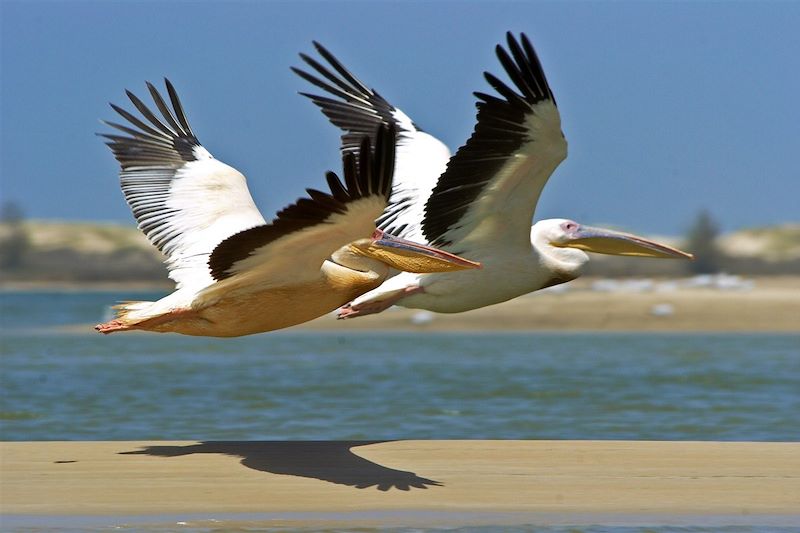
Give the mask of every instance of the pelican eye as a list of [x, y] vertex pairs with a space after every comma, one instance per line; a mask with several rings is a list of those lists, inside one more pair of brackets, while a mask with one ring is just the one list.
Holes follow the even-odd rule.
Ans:
[[578, 230], [579, 229], [579, 225], [577, 223], [573, 222], [565, 222], [562, 226], [562, 227], [566, 232], [570, 232], [570, 233]]

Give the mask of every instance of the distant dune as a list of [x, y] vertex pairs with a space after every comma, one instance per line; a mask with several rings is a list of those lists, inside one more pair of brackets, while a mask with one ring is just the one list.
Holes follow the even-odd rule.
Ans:
[[0, 223], [0, 281], [65, 281], [78, 282], [139, 281], [160, 282], [167, 281], [161, 253], [153, 247], [135, 226], [106, 223], [50, 221], [31, 220], [18, 224]]
[[[27, 220], [20, 223], [0, 223], [0, 281], [7, 283], [17, 281], [65, 281], [88, 282], [130, 281], [162, 283], [167, 282], [160, 254], [133, 225], [109, 223], [44, 220]], [[788, 223], [773, 227], [748, 229], [724, 235], [717, 239], [717, 248], [722, 252], [721, 271], [742, 274], [789, 274], [800, 272], [800, 223]], [[683, 276], [689, 273], [687, 262], [646, 260], [594, 255], [587, 274], [597, 276]], [[681, 237], [657, 236], [660, 240], [681, 246]]]
[[733, 257], [750, 258], [758, 258], [768, 261], [774, 262], [791, 261], [800, 259], [800, 223], [789, 223], [778, 226], [748, 229], [724, 235], [718, 239], [719, 248], [726, 254]]
[[[149, 251], [153, 257], [158, 259], [160, 255], [158, 251], [154, 249], [143, 234], [133, 225], [101, 222], [78, 222], [54, 220], [29, 220], [21, 224], [28, 238], [32, 251], [39, 252], [68, 249], [81, 253], [98, 254], [111, 254], [124, 249], [134, 248]], [[12, 231], [11, 225], [3, 222], [0, 226], [0, 242], [9, 238]]]

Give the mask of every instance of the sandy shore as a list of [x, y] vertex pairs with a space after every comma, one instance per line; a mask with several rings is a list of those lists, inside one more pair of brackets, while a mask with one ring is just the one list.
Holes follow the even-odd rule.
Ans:
[[721, 290], [706, 288], [682, 288], [670, 291], [653, 290], [642, 292], [602, 292], [591, 289], [596, 280], [580, 279], [571, 283], [565, 292], [540, 291], [500, 304], [459, 314], [435, 314], [396, 307], [383, 313], [339, 322], [332, 316], [326, 316], [295, 328], [310, 330], [403, 330], [426, 331], [585, 331], [690, 332], [694, 331], [749, 332], [800, 332], [800, 277], [757, 278], [751, 290]]
[[800, 443], [573, 441], [392, 441], [371, 443], [345, 442], [16, 442], [0, 444], [2, 455], [1, 507], [5, 523], [36, 523], [35, 516], [105, 516], [107, 524], [183, 521], [191, 525], [257, 523], [307, 525], [320, 521], [335, 525], [587, 523], [656, 524], [677, 523], [778, 524], [800, 520]]

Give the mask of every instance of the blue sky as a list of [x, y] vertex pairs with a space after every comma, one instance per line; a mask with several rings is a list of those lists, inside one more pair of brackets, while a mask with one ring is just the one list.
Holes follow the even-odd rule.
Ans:
[[247, 174], [254, 199], [267, 217], [303, 193], [304, 187], [322, 187], [324, 170], [338, 168], [338, 134], [316, 108], [295, 93], [310, 88], [290, 71], [300, 51], [310, 52], [312, 38], [321, 41], [362, 79], [454, 150], [471, 134], [475, 112], [472, 90], [488, 90], [481, 72], [502, 73], [493, 51], [507, 30], [526, 32], [538, 51], [559, 105], [571, 153], [545, 189], [535, 218], [566, 217], [586, 223], [608, 224], [646, 233], [682, 233], [699, 210], [707, 207], [726, 230], [800, 220], [800, 2], [340, 2], [76, 2], [2, 1], [2, 133], [1, 198], [17, 201], [30, 217], [132, 222], [118, 185], [116, 162], [94, 132], [103, 130], [98, 118], [114, 119], [107, 102], [126, 104], [124, 88], [145, 96], [144, 81], [169, 77], [176, 85], [196, 134], [213, 155]]

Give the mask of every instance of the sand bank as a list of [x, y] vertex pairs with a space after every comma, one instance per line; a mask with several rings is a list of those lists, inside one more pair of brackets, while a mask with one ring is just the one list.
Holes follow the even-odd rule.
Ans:
[[478, 331], [583, 331], [690, 332], [694, 331], [747, 332], [800, 332], [800, 277], [758, 278], [751, 290], [722, 290], [706, 288], [683, 288], [668, 291], [660, 290], [658, 283], [653, 290], [634, 292], [623, 290], [612, 292], [591, 290], [597, 280], [587, 279], [575, 280], [564, 292], [540, 291], [496, 305], [458, 314], [437, 314], [396, 307], [380, 314], [340, 322], [330, 315], [302, 325], [296, 329], [323, 330], [345, 329], [352, 330]]
[[664, 524], [673, 523], [788, 524], [800, 522], [800, 443], [573, 441], [391, 441], [367, 443], [345, 442], [2, 442], [2, 511], [5, 523], [22, 524], [34, 517], [107, 516], [107, 523], [177, 520], [201, 524], [257, 523], [307, 525], [317, 522], [365, 525], [579, 523]]

